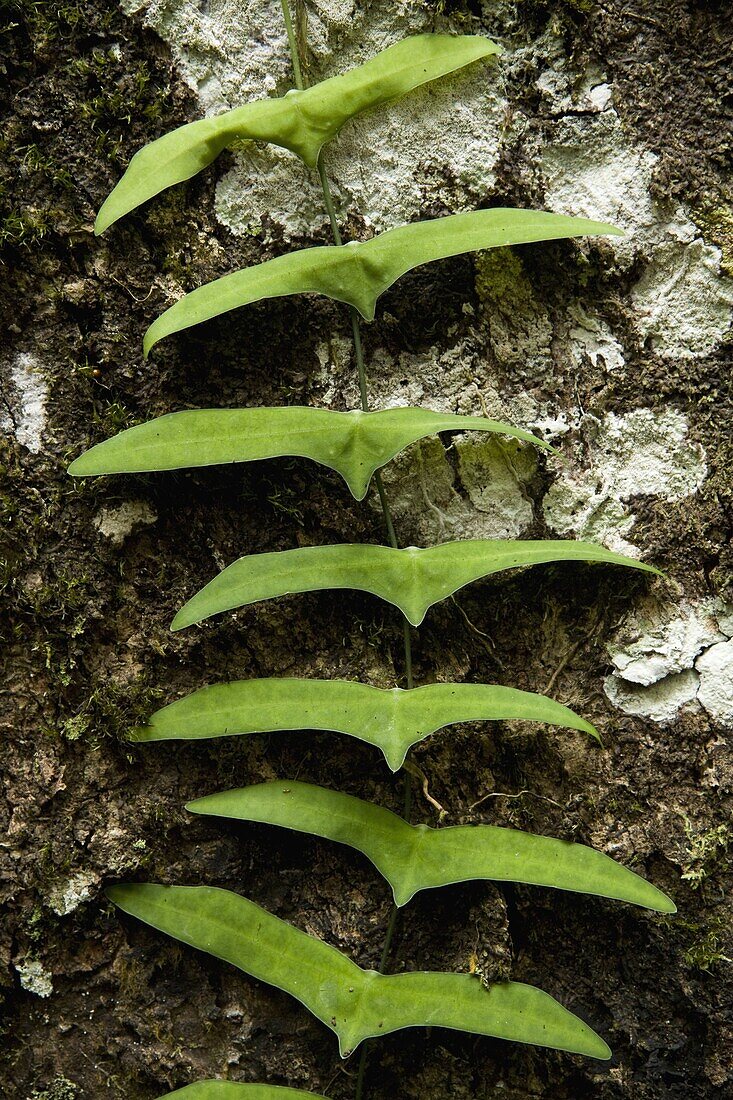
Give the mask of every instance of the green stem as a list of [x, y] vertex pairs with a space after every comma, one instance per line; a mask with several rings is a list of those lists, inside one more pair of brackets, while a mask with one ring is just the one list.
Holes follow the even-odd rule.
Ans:
[[289, 48], [296, 87], [301, 91], [304, 87], [296, 36], [294, 30], [289, 3], [288, 0], [281, 0], [281, 4], [288, 40]]
[[[367, 383], [359, 314], [352, 305], [350, 312], [354, 349], [357, 368], [361, 407], [364, 412], [369, 411]], [[329, 219], [335, 246], [341, 246], [343, 242], [337, 218], [323, 152], [320, 153], [317, 166], [325, 206]], [[288, 0], [281, 0], [296, 85], [298, 89], [304, 88], [297, 41], [293, 26]], [[391, 511], [380, 471], [376, 471], [374, 478], [382, 510], [389, 543], [396, 550], [399, 546]], [[394, 903], [391, 908], [379, 965], [379, 972], [384, 973], [387, 967], [399, 911]], [[411, 633], [409, 621], [403, 616], [404, 673], [407, 689], [413, 688]], [[368, 1056], [369, 1044], [366, 1040], [362, 1046], [358, 1065], [355, 1094], [355, 1100], [362, 1100]], [[401, 772], [403, 785], [403, 817], [409, 821], [412, 799], [412, 787], [410, 774], [404, 767]]]
[[[319, 156], [317, 166], [325, 204], [328, 215], [335, 244], [339, 246], [343, 243], [337, 219], [331, 191], [330, 182], [325, 167], [323, 152]], [[358, 315], [356, 315], [357, 329], [358, 327]], [[352, 313], [356, 313], [352, 306]], [[359, 348], [361, 346], [359, 337]]]

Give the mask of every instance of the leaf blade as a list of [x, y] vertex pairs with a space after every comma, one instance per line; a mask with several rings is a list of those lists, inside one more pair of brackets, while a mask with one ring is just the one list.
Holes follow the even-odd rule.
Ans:
[[205, 687], [154, 712], [147, 725], [134, 730], [130, 739], [138, 743], [172, 739], [193, 739], [292, 730], [330, 730], [354, 737], [380, 749], [393, 772], [402, 766], [409, 748], [446, 726], [471, 721], [520, 719], [577, 729], [599, 739], [594, 727], [567, 707], [547, 697], [504, 686], [480, 684], [432, 684], [410, 689], [382, 689], [353, 681], [268, 678], [217, 684]]
[[303, 406], [284, 406], [267, 408], [186, 410], [165, 415], [128, 429], [86, 451], [70, 465], [68, 472], [73, 476], [160, 471], [291, 456], [308, 458], [341, 474], [356, 500], [363, 500], [374, 472], [416, 440], [444, 431], [482, 431], [510, 436], [549, 449], [549, 445], [525, 431], [487, 418], [438, 413], [415, 407], [389, 409], [371, 412], [340, 412]]
[[501, 51], [498, 45], [480, 36], [425, 35], [411, 37], [391, 46], [361, 66], [301, 91], [293, 90], [281, 98], [254, 101], [215, 117], [197, 120], [162, 136], [136, 152], [123, 176], [100, 209], [95, 224], [95, 233], [99, 235], [117, 220], [167, 188], [188, 179], [207, 167], [230, 144], [245, 139], [269, 142], [291, 150], [314, 169], [322, 145], [331, 140], [351, 117], [400, 98], [418, 87]]
[[508, 569], [552, 562], [573, 561], [599, 562], [622, 565], [653, 573], [660, 573], [654, 567], [609, 551], [595, 544], [571, 541], [466, 540], [446, 543], [425, 549], [410, 547], [399, 550], [379, 545], [344, 544], [310, 547], [245, 556], [231, 564], [190, 599], [176, 615], [170, 629], [176, 631], [220, 613], [263, 600], [291, 594], [336, 589], [355, 589], [373, 594], [398, 607], [413, 626], [419, 626], [430, 607], [471, 582]]
[[363, 243], [353, 242], [345, 246], [320, 246], [292, 252], [255, 266], [227, 274], [184, 295], [152, 323], [144, 335], [143, 350], [146, 358], [154, 345], [167, 336], [260, 300], [302, 293], [318, 293], [353, 306], [367, 321], [373, 320], [378, 297], [410, 269], [435, 260], [495, 247], [595, 235], [618, 235], [621, 231], [608, 224], [540, 211], [493, 208], [404, 225], [385, 232]]
[[316, 1094], [302, 1090], [259, 1083], [239, 1083], [226, 1080], [213, 1079], [190, 1084], [158, 1098], [158, 1100], [296, 1100], [309, 1097], [313, 1100], [328, 1100], [321, 1094]]
[[472, 975], [423, 972], [386, 976], [357, 966], [336, 949], [293, 927], [236, 893], [211, 887], [188, 887], [134, 884], [110, 887], [106, 894], [120, 909], [179, 940], [234, 965], [246, 973], [286, 991], [338, 1035], [341, 1057], [346, 1057], [363, 1039], [413, 1026], [440, 1026], [603, 1058], [610, 1057], [610, 1049], [595, 1032], [546, 993], [522, 983], [507, 982], [487, 989]]
[[675, 903], [650, 883], [604, 854], [587, 846], [511, 829], [481, 824], [440, 828], [413, 826], [389, 810], [342, 793], [298, 781], [285, 780], [268, 782], [197, 798], [185, 807], [197, 814], [260, 822], [326, 838], [362, 851], [390, 884], [397, 906], [404, 905], [419, 891], [472, 880], [516, 882], [593, 895], [623, 901], [667, 914], [676, 912]]

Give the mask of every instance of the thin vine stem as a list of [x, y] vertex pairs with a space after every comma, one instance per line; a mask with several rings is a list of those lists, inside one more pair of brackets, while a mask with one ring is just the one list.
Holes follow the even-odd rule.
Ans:
[[304, 88], [299, 52], [288, 0], [281, 0], [281, 4], [288, 41], [291, 60], [296, 87], [300, 90]]
[[[362, 339], [360, 318], [357, 310], [352, 306], [349, 308], [362, 411], [369, 411], [368, 389]], [[317, 165], [324, 203], [329, 220], [334, 244], [339, 247], [343, 244], [324, 156], [321, 150]], [[288, 0], [281, 1], [296, 87], [301, 91], [304, 85], [298, 45]], [[389, 543], [395, 549], [399, 549], [392, 513], [380, 471], [376, 471], [374, 477]], [[389, 916], [378, 971], [384, 973], [389, 962], [390, 952], [400, 910], [393, 902]], [[409, 621], [403, 615], [403, 642], [405, 683], [409, 690], [413, 687], [411, 632]], [[358, 1065], [354, 1100], [362, 1100], [368, 1058], [369, 1042], [365, 1041], [362, 1046]], [[404, 767], [401, 771], [403, 787], [403, 817], [409, 821], [412, 801], [412, 787], [410, 773]]]

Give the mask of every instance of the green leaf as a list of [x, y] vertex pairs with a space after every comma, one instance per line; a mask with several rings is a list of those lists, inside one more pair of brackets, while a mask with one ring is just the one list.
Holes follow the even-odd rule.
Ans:
[[171, 629], [176, 631], [224, 611], [287, 594], [336, 589], [356, 589], [374, 594], [400, 608], [414, 627], [421, 623], [429, 607], [471, 582], [503, 570], [551, 562], [584, 561], [623, 565], [654, 573], [660, 573], [653, 567], [610, 551], [596, 544], [571, 541], [466, 540], [449, 542], [425, 549], [410, 547], [398, 550], [382, 545], [342, 544], [299, 548], [286, 551], [246, 555], [225, 569], [187, 602], [174, 618]]
[[228, 1100], [296, 1100], [308, 1097], [318, 1100], [327, 1100], [323, 1095], [289, 1088], [257, 1083], [239, 1083], [223, 1080], [207, 1080], [191, 1084], [159, 1098], [159, 1100]]
[[339, 951], [273, 916], [252, 902], [229, 891], [208, 887], [176, 887], [148, 884], [115, 885], [106, 893], [123, 911], [188, 944], [235, 965], [248, 974], [290, 993], [338, 1036], [341, 1056], [346, 1058], [364, 1039], [414, 1026], [439, 1026], [602, 1058], [610, 1058], [610, 1050], [600, 1037], [550, 996], [534, 987], [511, 981], [486, 988], [478, 978], [469, 974], [414, 972], [386, 975], [358, 967]]
[[357, 849], [369, 858], [392, 887], [396, 906], [403, 906], [420, 890], [476, 879], [520, 882], [621, 900], [664, 913], [676, 913], [676, 906], [657, 888], [602, 853], [584, 845], [483, 824], [434, 829], [423, 825], [413, 826], [387, 809], [339, 792], [297, 781], [273, 781], [203, 797], [186, 805], [193, 813], [266, 823], [334, 840]]
[[163, 338], [237, 308], [264, 299], [309, 292], [319, 293], [354, 306], [366, 320], [373, 320], [378, 297], [408, 271], [427, 262], [493, 247], [602, 234], [620, 234], [619, 229], [597, 222], [539, 211], [497, 208], [470, 212], [404, 225], [385, 232], [365, 242], [336, 246], [322, 246], [291, 252], [258, 265], [239, 270], [204, 285], [185, 295], [150, 325], [143, 340], [144, 356]]
[[169, 414], [129, 429], [90, 449], [72, 463], [68, 472], [75, 476], [158, 471], [289, 456], [307, 457], [340, 473], [357, 501], [364, 498], [373, 473], [415, 440], [443, 431], [485, 431], [511, 436], [545, 447], [549, 446], [525, 431], [486, 418], [439, 413], [412, 407], [370, 412], [338, 412], [307, 407], [192, 410]]
[[300, 156], [309, 168], [315, 168], [321, 147], [335, 137], [345, 123], [358, 114], [397, 99], [420, 86], [451, 73], [478, 60], [501, 52], [496, 44], [481, 36], [422, 35], [409, 38], [381, 52], [362, 66], [301, 91], [291, 90], [283, 98], [258, 100], [222, 114], [185, 125], [147, 145], [133, 157], [126, 172], [100, 210], [94, 228], [98, 235], [122, 216], [170, 186], [192, 177], [213, 161], [224, 148], [242, 139], [265, 141], [285, 147]]
[[390, 768], [396, 772], [403, 764], [409, 748], [445, 726], [471, 721], [521, 719], [578, 729], [600, 740], [594, 727], [562, 704], [540, 695], [503, 686], [461, 683], [432, 684], [408, 690], [379, 688], [351, 681], [284, 678], [264, 678], [207, 686], [155, 712], [147, 725], [134, 730], [130, 739], [138, 743], [172, 739], [198, 739], [286, 730], [330, 730], [354, 737], [381, 749]]

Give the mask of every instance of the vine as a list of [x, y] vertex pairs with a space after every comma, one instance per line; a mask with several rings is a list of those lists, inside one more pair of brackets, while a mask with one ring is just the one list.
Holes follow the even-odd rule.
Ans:
[[[338, 792], [288, 779], [198, 798], [187, 807], [193, 813], [278, 825], [348, 844], [367, 855], [391, 885], [393, 896], [378, 971], [364, 971], [335, 949], [279, 920], [249, 900], [223, 889], [137, 883], [112, 886], [107, 893], [120, 909], [295, 996], [337, 1035], [343, 1058], [361, 1046], [355, 1084], [356, 1100], [364, 1095], [369, 1040], [404, 1027], [436, 1025], [604, 1058], [611, 1054], [604, 1040], [542, 990], [513, 981], [486, 986], [469, 974], [388, 972], [399, 910], [420, 890], [472, 879], [525, 882], [610, 897], [669, 914], [675, 905], [654, 886], [598, 851], [492, 825], [435, 828], [411, 825], [411, 746], [453, 722], [518, 718], [570, 727], [598, 736], [589, 722], [547, 697], [498, 685], [442, 684], [413, 686], [411, 628], [419, 625], [429, 608], [467, 583], [503, 570], [555, 561], [593, 561], [656, 572], [652, 567], [582, 542], [467, 540], [424, 549], [400, 548], [380, 468], [410, 443], [442, 430], [481, 431], [514, 436], [544, 448], [547, 444], [516, 427], [487, 419], [408, 408], [372, 411], [369, 402], [360, 319], [372, 320], [379, 296], [407, 270], [435, 259], [504, 245], [616, 232], [612, 226], [535, 211], [485, 210], [402, 226], [362, 243], [343, 244], [323, 150], [349, 118], [499, 52], [494, 42], [475, 36], [421, 35], [398, 43], [357, 69], [307, 88], [289, 1], [281, 0], [296, 88], [280, 99], [262, 100], [180, 128], [139, 151], [97, 216], [98, 233], [164, 189], [201, 171], [229, 144], [244, 137], [275, 142], [296, 153], [319, 177], [334, 244], [295, 252], [222, 277], [184, 296], [150, 326], [143, 341], [146, 356], [160, 339], [248, 303], [287, 294], [318, 292], [348, 304], [361, 407], [348, 413], [300, 407], [180, 411], [132, 428], [88, 450], [69, 467], [74, 476], [187, 468], [287, 455], [306, 457], [341, 473], [355, 498], [363, 499], [373, 478], [389, 545], [343, 544], [247, 555], [225, 569], [182, 607], [171, 625], [175, 631], [262, 599], [333, 587], [371, 592], [399, 608], [403, 620], [403, 687], [388, 691], [353, 682], [272, 678], [211, 685], [163, 708], [131, 736], [136, 742], [206, 738], [279, 730], [330, 729], [380, 747], [390, 768], [402, 776], [403, 816]], [[174, 1094], [192, 1100], [247, 1097], [262, 1100], [311, 1095], [287, 1089], [214, 1080], [194, 1083]]]
[[[370, 412], [365, 364], [359, 315], [355, 307], [350, 304], [349, 309], [354, 351], [356, 360], [361, 408], [363, 412]], [[325, 207], [329, 219], [334, 245], [342, 247], [343, 243], [334, 206], [324, 153], [321, 149], [317, 166]], [[295, 83], [299, 91], [304, 89], [298, 45], [294, 29], [288, 0], [281, 0]], [[373, 478], [378, 494], [388, 540], [393, 549], [400, 549], [388, 499], [380, 471], [376, 470]], [[404, 678], [407, 690], [413, 689], [412, 643], [410, 624], [405, 614], [401, 613], [403, 632]], [[389, 961], [390, 951], [397, 923], [399, 908], [393, 900], [390, 912], [378, 968], [380, 974], [385, 972]], [[403, 790], [402, 799], [402, 815], [407, 822], [410, 818], [412, 801], [412, 786], [409, 771], [409, 749], [401, 770]], [[368, 1054], [368, 1044], [364, 1042], [359, 1057], [355, 1094], [355, 1100], [362, 1100]]]

